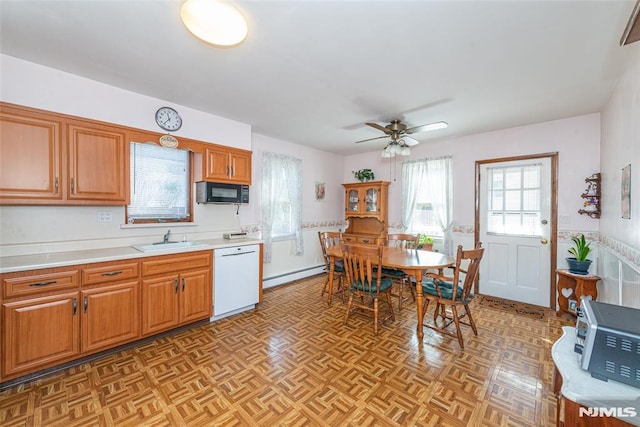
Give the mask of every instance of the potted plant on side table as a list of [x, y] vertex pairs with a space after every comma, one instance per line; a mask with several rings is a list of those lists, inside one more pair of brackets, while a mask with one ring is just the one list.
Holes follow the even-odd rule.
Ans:
[[581, 233], [580, 237], [573, 237], [572, 239], [574, 246], [568, 249], [568, 252], [575, 257], [567, 257], [566, 259], [569, 265], [569, 272], [582, 275], [587, 275], [591, 262], [587, 257], [592, 250], [590, 247], [590, 242], [586, 242], [585, 235]]

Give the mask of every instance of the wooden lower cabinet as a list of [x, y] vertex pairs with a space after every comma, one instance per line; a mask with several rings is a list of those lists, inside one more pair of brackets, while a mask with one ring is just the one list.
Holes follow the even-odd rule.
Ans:
[[80, 355], [80, 332], [79, 291], [13, 302], [3, 303], [3, 323], [2, 327], [3, 339], [2, 345], [3, 353], [3, 377], [14, 376], [18, 374], [26, 374], [76, 358]]
[[131, 281], [82, 291], [82, 315], [81, 319], [82, 331], [82, 354], [92, 353], [119, 345], [134, 340], [140, 336], [138, 281]]
[[170, 329], [177, 326], [210, 317], [212, 309], [212, 285], [210, 269], [201, 269], [174, 274], [170, 274], [142, 280], [143, 297], [142, 310], [142, 335], [149, 335]]
[[0, 382], [10, 380], [127, 343], [186, 324], [209, 318], [212, 313], [212, 250], [193, 252], [26, 271], [0, 274], [1, 289], [0, 300], [0, 328], [2, 335], [0, 342]]

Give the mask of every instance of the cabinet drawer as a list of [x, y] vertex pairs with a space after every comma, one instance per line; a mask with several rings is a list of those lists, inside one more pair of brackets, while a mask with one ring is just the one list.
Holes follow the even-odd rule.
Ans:
[[378, 238], [374, 236], [361, 236], [347, 235], [343, 235], [343, 241], [346, 243], [354, 243], [367, 244], [376, 245], [380, 244]]
[[127, 262], [105, 263], [91, 265], [82, 269], [82, 282], [83, 286], [88, 285], [122, 280], [127, 279], [137, 278], [139, 273], [139, 264], [137, 260], [135, 261]]
[[67, 289], [76, 288], [79, 284], [79, 270], [65, 270], [67, 271], [52, 272], [37, 274], [22, 275], [3, 277], [2, 282], [4, 298], [9, 298], [40, 293]]
[[195, 268], [211, 268], [212, 260], [212, 251], [201, 251], [203, 252], [170, 255], [155, 257], [151, 259], [142, 261], [142, 276], [147, 276], [173, 272], [177, 272]]

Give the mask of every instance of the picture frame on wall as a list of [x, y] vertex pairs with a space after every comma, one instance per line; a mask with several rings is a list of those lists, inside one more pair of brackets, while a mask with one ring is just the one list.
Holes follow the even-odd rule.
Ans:
[[622, 169], [621, 180], [621, 211], [623, 219], [630, 219], [630, 215], [631, 203], [630, 199], [631, 195], [631, 163]]
[[325, 183], [323, 182], [315, 182], [315, 197], [316, 201], [324, 201], [325, 197]]

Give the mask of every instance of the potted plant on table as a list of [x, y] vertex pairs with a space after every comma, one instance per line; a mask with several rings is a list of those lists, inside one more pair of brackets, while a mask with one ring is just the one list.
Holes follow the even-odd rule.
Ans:
[[586, 242], [585, 235], [581, 233], [580, 237], [573, 237], [572, 239], [574, 246], [568, 249], [568, 252], [575, 256], [566, 258], [569, 265], [569, 272], [576, 274], [586, 275], [588, 274], [588, 270], [592, 261], [586, 258], [592, 250], [590, 247], [590, 242]]

